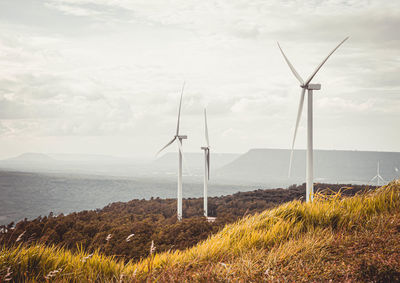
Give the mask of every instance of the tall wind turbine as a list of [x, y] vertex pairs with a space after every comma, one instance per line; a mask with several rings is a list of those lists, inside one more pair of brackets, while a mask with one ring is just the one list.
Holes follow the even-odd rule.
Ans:
[[286, 62], [294, 75], [300, 83], [301, 92], [294, 135], [292, 142], [290, 159], [289, 168], [289, 177], [291, 170], [294, 146], [297, 132], [300, 120], [304, 102], [305, 92], [307, 89], [308, 93], [308, 111], [307, 140], [307, 154], [306, 187], [306, 201], [308, 202], [313, 199], [313, 90], [321, 90], [321, 84], [310, 84], [313, 78], [328, 59], [349, 37], [346, 37], [343, 41], [338, 44], [318, 66], [314, 72], [310, 76], [305, 82], [295, 69], [286, 56], [278, 42], [278, 46]]
[[208, 194], [207, 196], [208, 190], [208, 182], [210, 174], [210, 150], [209, 139], [207, 121], [206, 109], [204, 109], [205, 129], [205, 137], [207, 146], [201, 147], [202, 150], [204, 150], [205, 163], [204, 184], [204, 216], [208, 218]]
[[179, 151], [178, 177], [177, 188], [177, 217], [180, 222], [182, 219], [182, 160], [183, 156], [182, 141], [183, 139], [187, 139], [187, 135], [180, 135], [179, 131], [180, 127], [180, 121], [181, 107], [183, 94], [184, 90], [185, 82], [184, 82], [182, 87], [180, 99], [178, 115], [176, 132], [175, 135], [162, 149], [157, 152], [156, 156], [165, 149], [169, 146], [176, 141]]
[[370, 180], [370, 182], [373, 182], [376, 178], [377, 182], [377, 186], [380, 186], [380, 179], [384, 184], [385, 182], [385, 181], [380, 174], [380, 162], [378, 162], [377, 167], [377, 175]]

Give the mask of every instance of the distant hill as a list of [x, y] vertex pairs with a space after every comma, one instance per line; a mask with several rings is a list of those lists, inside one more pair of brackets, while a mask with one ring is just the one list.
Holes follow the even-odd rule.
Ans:
[[92, 162], [98, 162], [96, 161], [105, 162], [126, 162], [131, 161], [130, 159], [117, 157], [108, 155], [94, 154], [74, 154], [57, 153], [53, 154], [48, 154], [48, 156], [54, 159], [61, 161]]
[[[380, 174], [387, 182], [396, 178], [400, 175], [400, 152], [394, 152], [351, 151], [336, 150], [316, 150], [314, 153], [315, 182], [334, 183], [367, 183], [376, 175], [377, 169], [377, 163], [380, 162]], [[294, 150], [293, 163], [291, 178], [288, 178], [288, 171], [290, 154], [290, 150], [282, 149], [252, 149], [230, 163], [217, 170], [216, 174], [218, 179], [235, 180], [239, 182], [268, 183], [284, 185], [288, 184], [304, 182], [306, 169], [306, 150]]]
[[[127, 165], [137, 165], [132, 160], [103, 155], [77, 154], [55, 154], [33, 153], [24, 153], [20, 155], [12, 158], [0, 160], [0, 168], [28, 172], [56, 172], [79, 173], [84, 173], [111, 172], [114, 167], [126, 169]], [[115, 166], [116, 164], [121, 166]]]
[[[0, 160], [0, 169], [21, 171], [26, 172], [59, 173], [94, 174], [107, 176], [140, 177], [147, 176], [151, 177], [175, 179], [177, 170], [178, 158], [177, 153], [167, 153], [155, 160], [116, 157], [107, 155], [83, 154], [54, 154], [32, 153], [25, 153], [16, 157]], [[185, 153], [184, 168], [184, 175], [191, 175], [192, 181], [201, 182], [204, 170], [204, 158], [203, 153], [189, 153]], [[241, 154], [217, 153], [211, 153], [211, 175], [214, 175], [214, 171], [231, 162]]]
[[[158, 170], [162, 172], [171, 172], [176, 173], [178, 161], [178, 153], [167, 153], [156, 160], [152, 164], [154, 170]], [[192, 174], [203, 174], [204, 170], [204, 153], [189, 153], [184, 153], [187, 168], [184, 167], [185, 174], [188, 169]], [[211, 152], [210, 159], [210, 163], [211, 173], [216, 170], [231, 162], [240, 156], [240, 154], [228, 153], [215, 153]]]
[[42, 153], [24, 153], [20, 155], [15, 157], [3, 160], [3, 162], [13, 163], [22, 162], [53, 162], [56, 160], [47, 155]]

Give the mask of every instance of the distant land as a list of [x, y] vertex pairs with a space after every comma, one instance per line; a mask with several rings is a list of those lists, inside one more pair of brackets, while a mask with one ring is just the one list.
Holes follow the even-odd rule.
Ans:
[[[125, 158], [103, 155], [81, 154], [54, 154], [32, 153], [24, 153], [16, 157], [0, 160], [0, 169], [27, 172], [60, 173], [92, 174], [109, 176], [130, 177], [150, 176], [169, 177], [176, 174], [177, 162], [177, 153], [167, 153], [156, 159], [145, 160], [141, 159]], [[199, 176], [203, 174], [204, 166], [203, 153], [186, 153], [185, 156], [184, 173], [187, 176], [198, 177], [197, 180], [203, 180]], [[211, 159], [212, 170], [216, 170], [238, 158], [241, 154], [219, 153], [213, 153]]]
[[[314, 150], [314, 182], [333, 183], [367, 184], [377, 173], [377, 164], [380, 163], [380, 174], [387, 182], [400, 177], [400, 152], [394, 152], [354, 151], [336, 150]], [[290, 155], [290, 150], [284, 149], [252, 149], [240, 156], [232, 162], [217, 170], [215, 178], [219, 180], [227, 180], [236, 181], [240, 183], [262, 183], [281, 185], [289, 185], [295, 183], [301, 183], [305, 181], [306, 150], [294, 150], [292, 173], [288, 179], [288, 171]]]
[[[16, 157], [3, 160], [0, 160], [0, 170], [12, 171], [50, 173], [65, 173], [123, 177], [135, 178], [140, 177], [148, 177], [160, 179], [174, 181], [176, 177], [177, 165], [177, 154], [172, 152], [152, 160], [137, 160], [130, 158], [123, 158], [104, 155], [26, 153]], [[290, 149], [251, 149], [244, 154], [226, 153], [211, 153], [211, 180], [218, 184], [264, 185], [272, 187], [302, 183], [305, 178], [306, 150], [294, 150], [292, 173], [288, 179]], [[400, 177], [400, 152], [360, 151], [336, 150], [314, 150], [315, 181], [329, 183], [345, 183], [366, 184], [376, 175], [378, 161], [380, 164], [380, 173], [387, 182]], [[187, 182], [194, 183], [202, 183], [204, 168], [203, 153], [185, 153], [184, 175]]]
[[32, 153], [24, 153], [20, 155], [12, 158], [0, 160], [0, 169], [7, 171], [35, 172], [46, 173], [61, 173], [84, 174], [92, 174], [112, 176], [137, 176], [143, 173], [142, 167], [147, 163], [142, 160], [135, 160], [127, 158], [120, 158], [112, 156], [103, 155], [81, 154], [54, 154]]
[[[177, 153], [168, 153], [155, 160], [136, 160], [103, 155], [26, 153], [16, 157], [0, 161], [0, 225], [26, 218], [30, 219], [53, 212], [57, 214], [99, 208], [116, 201], [128, 201], [132, 199], [148, 199], [152, 197], [169, 198], [176, 198], [176, 177]], [[285, 188], [293, 184], [302, 184], [305, 179], [305, 150], [298, 150], [294, 152], [292, 176], [288, 178], [288, 172], [290, 149], [251, 149], [247, 153], [239, 154], [215, 153], [211, 155], [211, 176], [209, 188], [209, 196], [218, 196], [259, 189]], [[367, 184], [376, 174], [378, 161], [380, 164], [380, 174], [387, 182], [400, 177], [400, 152], [391, 152], [315, 150], [315, 182], [338, 184]], [[183, 188], [183, 197], [202, 197], [202, 186], [204, 165], [202, 153], [186, 153], [188, 171], [184, 169]]]
[[[188, 152], [190, 153], [185, 153], [185, 159], [187, 163], [183, 170], [186, 175], [199, 175], [203, 176], [204, 170], [204, 153], [192, 153]], [[151, 163], [152, 168], [159, 173], [170, 173], [176, 174], [177, 166], [178, 165], [177, 161], [177, 153], [167, 153]], [[227, 153], [211, 153], [211, 158], [210, 162], [212, 171], [214, 172], [224, 166], [232, 162], [241, 156], [241, 154]]]

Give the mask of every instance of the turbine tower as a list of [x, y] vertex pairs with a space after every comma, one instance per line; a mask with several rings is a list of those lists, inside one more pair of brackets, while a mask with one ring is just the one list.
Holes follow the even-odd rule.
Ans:
[[179, 154], [178, 155], [179, 159], [178, 168], [177, 193], [177, 217], [180, 222], [182, 219], [182, 160], [183, 156], [182, 141], [183, 139], [187, 139], [187, 135], [182, 135], [179, 133], [180, 125], [180, 119], [181, 109], [182, 99], [185, 85], [184, 81], [182, 88], [181, 93], [178, 113], [177, 126], [175, 135], [162, 149], [157, 152], [156, 156], [165, 149], [169, 146], [176, 141], [179, 151], [178, 149]]
[[378, 162], [377, 167], [377, 175], [370, 180], [370, 183], [374, 181], [376, 178], [377, 182], [377, 186], [380, 186], [380, 179], [384, 184], [385, 182], [385, 181], [380, 174], [380, 162]]
[[205, 129], [205, 137], [207, 146], [201, 147], [202, 150], [204, 150], [205, 165], [204, 182], [204, 217], [208, 217], [208, 189], [208, 182], [210, 174], [210, 151], [209, 140], [208, 131], [207, 120], [206, 109], [204, 109]]
[[310, 84], [313, 78], [328, 59], [349, 37], [346, 37], [343, 41], [338, 44], [318, 66], [316, 69], [306, 81], [304, 81], [295, 69], [286, 56], [278, 42], [278, 46], [286, 62], [294, 75], [300, 83], [301, 91], [300, 99], [297, 116], [293, 139], [292, 141], [290, 158], [289, 169], [289, 178], [291, 172], [293, 153], [295, 141], [300, 120], [304, 102], [305, 93], [306, 89], [308, 93], [308, 113], [307, 118], [308, 122], [307, 129], [307, 155], [306, 178], [306, 201], [308, 202], [313, 200], [313, 90], [321, 90], [321, 84]]

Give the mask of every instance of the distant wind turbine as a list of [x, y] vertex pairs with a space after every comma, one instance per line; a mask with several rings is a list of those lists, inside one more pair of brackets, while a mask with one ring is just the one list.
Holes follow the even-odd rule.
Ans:
[[210, 175], [210, 150], [209, 139], [207, 121], [206, 109], [204, 109], [205, 129], [205, 138], [207, 146], [201, 147], [202, 150], [204, 150], [205, 163], [204, 184], [204, 216], [208, 218], [208, 182]]
[[380, 174], [380, 162], [378, 162], [377, 167], [377, 175], [370, 180], [370, 183], [373, 182], [376, 178], [377, 182], [377, 186], [380, 186], [380, 180], [384, 183], [386, 182], [382, 177]]
[[292, 164], [294, 145], [304, 103], [305, 91], [308, 90], [308, 111], [307, 140], [307, 159], [306, 182], [306, 201], [308, 202], [313, 199], [313, 90], [321, 90], [321, 84], [310, 84], [313, 78], [328, 59], [349, 37], [346, 37], [343, 41], [338, 44], [318, 66], [308, 79], [304, 83], [304, 81], [295, 69], [286, 56], [278, 42], [278, 46], [286, 62], [294, 75], [300, 83], [301, 93], [297, 116], [296, 124], [295, 128], [294, 135], [292, 142], [289, 167], [289, 176], [290, 176]]
[[180, 222], [182, 219], [182, 160], [183, 156], [182, 141], [183, 139], [187, 139], [187, 135], [180, 135], [179, 131], [180, 127], [180, 119], [181, 109], [182, 99], [185, 85], [185, 81], [182, 87], [180, 99], [178, 115], [176, 132], [175, 135], [172, 140], [165, 145], [162, 149], [157, 152], [156, 156], [169, 146], [175, 141], [177, 141], [177, 143], [179, 151], [179, 158], [178, 173], [177, 194], [177, 217]]

